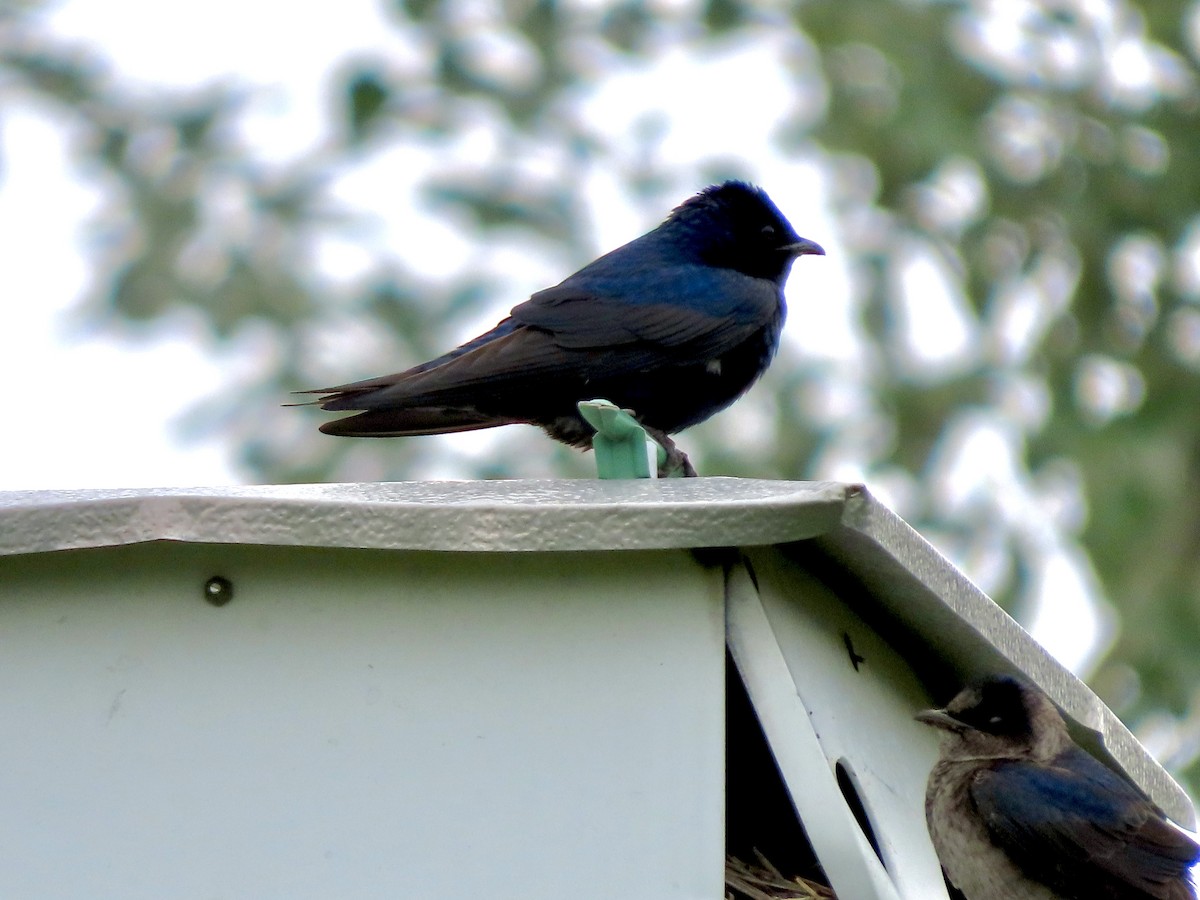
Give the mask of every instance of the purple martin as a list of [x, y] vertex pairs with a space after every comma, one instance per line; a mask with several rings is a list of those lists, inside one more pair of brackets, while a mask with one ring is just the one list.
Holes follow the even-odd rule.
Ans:
[[642, 426], [670, 452], [667, 467], [696, 473], [668, 436], [704, 420], [732, 403], [756, 381], [775, 356], [785, 315], [783, 287], [793, 261], [801, 255], [825, 253], [818, 244], [800, 237], [762, 189], [737, 180], [709, 187], [681, 204], [656, 229], [592, 262], [557, 285], [535, 293], [489, 331], [439, 357], [400, 373], [303, 393], [326, 394], [318, 402], [324, 410], [361, 412], [320, 426], [331, 435], [385, 437], [460, 432], [518, 423], [538, 425], [554, 438], [571, 446], [589, 448], [594, 432], [575, 408], [578, 401], [599, 398], [631, 410]]
[[940, 758], [930, 774], [926, 796], [926, 816], [930, 834], [948, 880], [970, 900], [1195, 900], [1189, 869], [1200, 855], [1200, 848], [1189, 836], [1169, 823], [1163, 813], [1122, 778], [1074, 743], [1058, 710], [1043, 692], [1016, 678], [997, 675], [964, 688], [945, 708], [922, 711], [915, 718], [942, 731]]

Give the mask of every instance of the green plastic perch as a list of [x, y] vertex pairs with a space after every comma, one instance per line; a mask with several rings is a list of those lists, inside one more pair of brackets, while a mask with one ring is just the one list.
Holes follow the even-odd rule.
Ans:
[[648, 444], [656, 449], [656, 464], [666, 461], [666, 451], [648, 436], [645, 430], [628, 410], [623, 409], [606, 400], [597, 399], [588, 401], [580, 401], [577, 406], [584, 419], [596, 429], [593, 446], [599, 479], [653, 478], [658, 466], [651, 467], [648, 452]]

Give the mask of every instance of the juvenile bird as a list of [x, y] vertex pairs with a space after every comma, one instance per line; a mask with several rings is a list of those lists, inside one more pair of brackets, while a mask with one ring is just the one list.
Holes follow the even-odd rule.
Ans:
[[669, 451], [666, 467], [696, 473], [668, 436], [700, 422], [732, 403], [764, 372], [776, 352], [785, 315], [782, 289], [793, 261], [801, 255], [825, 253], [817, 243], [799, 237], [762, 189], [734, 180], [705, 189], [676, 208], [659, 227], [596, 260], [555, 286], [535, 293], [492, 330], [435, 359], [400, 373], [303, 393], [328, 394], [317, 401], [324, 410], [363, 412], [322, 425], [320, 430], [331, 435], [386, 437], [467, 431], [517, 423], [539, 425], [553, 438], [573, 446], [589, 448], [594, 432], [575, 408], [578, 401], [601, 397], [631, 411], [646, 430]]
[[1200, 855], [1200, 846], [1166, 821], [1164, 814], [1127, 782], [1074, 743], [1058, 710], [1039, 689], [1012, 677], [990, 677], [963, 689], [945, 708], [922, 711], [915, 718], [942, 731], [941, 757], [929, 776], [926, 797], [926, 814], [930, 835], [948, 879], [969, 900], [1191, 900], [1196, 895], [1188, 871]]

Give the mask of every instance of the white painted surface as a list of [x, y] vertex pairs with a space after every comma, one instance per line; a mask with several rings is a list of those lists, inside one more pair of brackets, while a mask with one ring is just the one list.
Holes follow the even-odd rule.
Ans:
[[[762, 626], [777, 643], [784, 670], [777, 677], [793, 689], [802, 720], [821, 749], [824, 773], [836, 799], [806, 821], [810, 834], [825, 829], [827, 821], [842, 823], [849, 814], [833, 778], [839, 761], [848, 771], [871, 824], [888, 874], [868, 845], [861, 870], [875, 878], [874, 895], [855, 891], [849, 896], [901, 897], [907, 900], [932, 900], [946, 897], [940, 866], [926, 830], [924, 807], [925, 782], [937, 755], [936, 736], [911, 718], [927, 704], [927, 695], [913, 673], [912, 664], [891, 647], [885, 637], [863, 623], [843, 599], [815, 578], [803, 564], [782, 558], [778, 553], [752, 553], [750, 557], [758, 583]], [[851, 646], [858, 661], [857, 669], [850, 657]], [[879, 886], [880, 877], [888, 880], [887, 890]]]
[[[404, 898], [716, 898], [722, 896], [724, 627], [720, 570], [702, 569], [686, 553], [452, 554], [155, 543], [137, 546], [7, 558], [0, 605], [0, 739], [5, 749], [0, 775], [0, 896], [51, 898]], [[205, 581], [216, 573], [233, 581], [234, 600], [216, 609], [202, 599]]]
[[861, 582], [862, 594], [849, 599], [902, 625], [921, 646], [955, 675], [953, 683], [925, 685], [944, 701], [971, 677], [1003, 670], [1020, 672], [1044, 690], [1084, 730], [1075, 736], [1104, 752], [1179, 824], [1193, 828], [1196, 814], [1187, 795], [1103, 703], [930, 544], [859, 485], [830, 482], [797, 482], [728, 478], [698, 478], [630, 481], [552, 480], [295, 485], [212, 488], [0, 492], [0, 567], [4, 556], [165, 540], [204, 543], [453, 551], [524, 552], [773, 546], [812, 539], [838, 568]]
[[[762, 601], [749, 576], [740, 569], [731, 574], [727, 599], [728, 643], [803, 828], [837, 896], [865, 900], [894, 900], [937, 895], [898, 894], [839, 790], [834, 773], [835, 757], [830, 759], [803, 696], [789, 671], [784, 649], [766, 616]], [[845, 673], [817, 665], [808, 679], [826, 681], [833, 694], [845, 688]], [[791, 604], [805, 607], [809, 600], [808, 594], [792, 595]]]
[[[0, 493], [0, 798], [0, 897], [258, 897], [718, 898], [722, 895], [725, 605], [731, 644], [820, 859], [844, 898], [935, 898], [940, 888], [919, 805], [934, 743], [910, 715], [982, 671], [1016, 670], [1042, 686], [1142, 787], [1180, 821], [1191, 821], [1191, 803], [1104, 705], [918, 535], [859, 486], [713, 479], [652, 482], [553, 481], [281, 486], [252, 488]], [[864, 845], [831, 775], [839, 759], [850, 768], [879, 840], [886, 871]], [[701, 567], [689, 547], [741, 547], [755, 567], [759, 588], [734, 565], [727, 594], [720, 567]], [[204, 584], [213, 574], [232, 579], [235, 598], [219, 610], [203, 601]], [[866, 661], [854, 672], [842, 635]]]

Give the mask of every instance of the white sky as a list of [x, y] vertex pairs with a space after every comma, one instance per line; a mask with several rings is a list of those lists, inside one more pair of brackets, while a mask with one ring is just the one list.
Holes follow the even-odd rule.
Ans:
[[186, 337], [169, 337], [137, 344], [96, 339], [82, 332], [68, 313], [88, 282], [87, 266], [79, 250], [78, 230], [95, 201], [94, 194], [69, 177], [61, 133], [45, 120], [28, 113], [8, 111], [1, 137], [5, 171], [0, 187], [0, 246], [7, 248], [0, 271], [0, 296], [5, 298], [5, 327], [0, 330], [0, 379], [16, 401], [7, 409], [2, 427], [5, 465], [0, 473], [0, 489], [155, 486], [233, 482], [234, 477], [217, 445], [183, 448], [172, 438], [170, 425], [176, 414], [220, 384], [220, 373]]
[[[8, 108], [5, 112], [0, 140], [4, 169], [0, 182], [0, 246], [7, 248], [0, 271], [0, 296], [6, 298], [6, 326], [0, 333], [0, 379], [27, 404], [9, 411], [2, 429], [6, 449], [0, 489], [216, 485], [240, 482], [218, 437], [201, 444], [179, 441], [176, 424], [183, 413], [222, 388], [224, 366], [203, 353], [184, 327], [161, 327], [141, 339], [120, 340], [88, 334], [68, 315], [88, 281], [87, 263], [81, 251], [82, 231], [97, 199], [74, 175], [62, 131], [42, 110]], [[325, 6], [265, 0], [249, 3], [220, 0], [203, 4], [159, 4], [138, 0], [67, 0], [45, 17], [56, 35], [99, 51], [123, 82], [153, 87], [198, 85], [225, 78], [261, 88], [248, 129], [260, 153], [283, 158], [320, 139], [324, 121], [325, 79], [330, 68], [352, 50], [389, 52], [395, 31], [382, 20], [376, 0], [345, 0], [333, 16]]]
[[[80, 235], [97, 198], [73, 176], [62, 133], [40, 110], [7, 110], [1, 139], [6, 172], [0, 182], [0, 237], [10, 250], [0, 271], [0, 295], [9, 298], [8, 327], [0, 337], [0, 378], [30, 400], [27, 416], [8, 416], [5, 466], [0, 489], [159, 486], [237, 483], [220, 442], [180, 445], [174, 425], [182, 413], [221, 388], [223, 366], [205, 356], [182, 329], [159, 328], [154, 337], [124, 341], [85, 333], [67, 315], [88, 282]], [[246, 128], [260, 154], [283, 159], [322, 139], [328, 71], [352, 52], [403, 53], [397, 31], [381, 18], [377, 0], [348, 0], [333, 17], [323, 7], [266, 0], [251, 3], [155, 4], [140, 0], [109, 0], [103, 4], [67, 0], [46, 18], [55, 34], [99, 50], [124, 82], [152, 86], [192, 86], [227, 78], [260, 89]], [[695, 98], [697, 80], [712, 82], [700, 95], [718, 99], [731, 79], [757, 83], [767, 109], [786, 111], [788, 87], [771, 53], [734, 47], [724, 57], [696, 61], [670, 51], [648, 71], [611, 78], [590, 100], [589, 114], [618, 130], [632, 125], [644, 111], [668, 104], [661, 91], [647, 96], [644, 80], [689, 86], [669, 103], [680, 125], [669, 134], [665, 154], [684, 163], [705, 157], [742, 156], [746, 147], [769, 148], [774, 120], [730, 98], [723, 116], [692, 116], [678, 106], [684, 94]], [[335, 196], [392, 223], [373, 248], [328, 241], [320, 262], [335, 277], [353, 277], [371, 257], [407, 245], [406, 260], [427, 269], [465, 254], [448, 240], [444, 222], [413, 230], [396, 192], [378, 190], [399, 169], [394, 153], [369, 158], [335, 183]], [[773, 157], [758, 161], [776, 203], [830, 249], [830, 228], [815, 167]], [[826, 303], [808, 312], [805, 328], [789, 334], [816, 354], [851, 354], [855, 346], [845, 304]], [[588, 193], [597, 199], [599, 249], [610, 249], [641, 232], [631, 211], [602, 204], [610, 189], [598, 176]], [[805, 270], [805, 296], [847, 292], [848, 271], [833, 257]], [[538, 283], [520, 284], [509, 305], [568, 272], [542, 273], [525, 261]], [[414, 234], [429, 237], [431, 247], [412, 252]], [[483, 329], [504, 309], [487, 311], [477, 324]]]
[[[8, 410], [2, 433], [5, 447], [0, 489], [219, 485], [239, 482], [220, 440], [181, 446], [174, 431], [179, 416], [222, 388], [230, 362], [209, 359], [183, 329], [135, 342], [84, 334], [68, 315], [88, 280], [80, 236], [97, 196], [74, 177], [61, 132], [37, 110], [8, 110], [3, 118], [0, 243], [6, 250], [0, 272], [0, 296], [6, 298], [6, 328], [0, 331], [0, 377], [20, 403]], [[327, 72], [351, 53], [401, 54], [405, 50], [395, 28], [382, 19], [378, 0], [345, 0], [333, 16], [325, 6], [269, 0], [219, 0], [205, 4], [150, 3], [145, 0], [67, 1], [47, 17], [55, 33], [101, 51], [124, 82], [150, 86], [192, 86], [226, 78], [260, 89], [245, 132], [262, 155], [283, 160], [324, 137]], [[626, 133], [646, 111], [669, 108], [673, 122], [661, 152], [682, 166], [707, 158], [742, 158], [751, 147], [761, 181], [801, 234], [819, 240], [831, 254], [819, 263], [802, 259], [803, 277], [788, 284], [793, 326], [784, 334], [811, 355], [839, 364], [849, 379], [866, 377], [854, 323], [849, 272], [815, 166], [780, 157], [771, 147], [777, 120], [790, 108], [790, 89], [780, 64], [789, 49], [768, 43], [752, 47], [733, 44], [697, 58], [672, 49], [648, 65], [608, 77], [585, 103], [585, 113], [614, 133]], [[471, 257], [439, 222], [413, 229], [414, 211], [393, 190], [379, 191], [414, 161], [400, 148], [371, 157], [335, 182], [335, 196], [392, 224], [362, 247], [331, 239], [320, 251], [321, 264], [332, 277], [352, 277], [376, 255], [404, 246], [406, 262], [420, 261], [429, 273]], [[926, 363], [955, 364], [975, 335], [933, 263], [899, 273], [908, 293], [925, 299], [905, 306], [906, 326]], [[1081, 603], [1055, 603], [1055, 611], [1070, 608], [1069, 629], [1060, 615], [1039, 617], [1037, 634], [1061, 660], [1076, 669], [1095, 651], [1101, 624], [1080, 590], [1067, 591], [1077, 568], [1048, 566], [1044, 580]], [[611, 187], [598, 172], [583, 188], [597, 209], [597, 250], [611, 249], [642, 231], [633, 211], [613, 205]], [[543, 261], [524, 259], [518, 270], [509, 306], [568, 272], [546, 272]], [[754, 83], [761, 105], [751, 106], [728, 85]], [[985, 478], [990, 460], [976, 457], [964, 480]], [[477, 324], [487, 328], [504, 309], [487, 311]], [[827, 475], [854, 478], [856, 473], [838, 470]], [[413, 246], [422, 234], [430, 246]], [[804, 328], [794, 327], [803, 308]]]
[[[221, 369], [182, 334], [139, 341], [116, 341], [82, 333], [66, 313], [76, 303], [88, 279], [80, 248], [80, 234], [96, 196], [73, 176], [62, 133], [38, 111], [6, 109], [1, 138], [5, 166], [0, 186], [0, 246], [7, 248], [0, 271], [0, 296], [6, 297], [6, 326], [0, 333], [0, 379], [16, 396], [28, 398], [25, 415], [10, 407], [3, 429], [5, 462], [0, 489], [160, 486], [237, 483], [238, 479], [218, 442], [181, 446], [174, 433], [177, 416], [222, 386]], [[250, 3], [158, 4], [137, 0], [107, 0], [102, 4], [73, 0], [60, 5], [49, 17], [55, 33], [99, 49], [122, 78], [150, 85], [195, 85], [229, 74], [254, 84], [277, 85], [280, 113], [262, 135], [280, 142], [314, 139], [319, 120], [318, 87], [327, 65], [372, 33], [387, 34], [372, 0], [347, 0], [332, 17], [320, 4]], [[288, 21], [299, 40], [279, 40], [278, 23]]]

